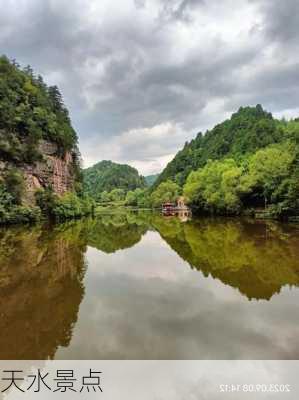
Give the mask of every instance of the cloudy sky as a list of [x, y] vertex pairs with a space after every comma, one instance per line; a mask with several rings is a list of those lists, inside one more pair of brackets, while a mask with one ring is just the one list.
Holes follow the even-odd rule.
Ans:
[[22, 65], [30, 64], [36, 72], [42, 74], [48, 84], [57, 84], [61, 89], [80, 139], [80, 147], [86, 167], [100, 160], [105, 159], [128, 163], [136, 167], [144, 174], [159, 172], [187, 140], [224, 119], [241, 106], [260, 103], [275, 115], [290, 117], [299, 115], [299, 0], [116, 0], [0, 0], [0, 52], [18, 60]]

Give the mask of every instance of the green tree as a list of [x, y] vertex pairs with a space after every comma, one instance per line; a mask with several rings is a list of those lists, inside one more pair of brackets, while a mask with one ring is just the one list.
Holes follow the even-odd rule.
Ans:
[[125, 204], [131, 206], [136, 206], [140, 208], [149, 208], [150, 206], [150, 197], [148, 191], [144, 189], [137, 188], [135, 191], [129, 191], [126, 196]]
[[116, 202], [125, 200], [125, 190], [121, 189], [114, 189], [110, 192], [110, 196], [111, 200]]
[[160, 207], [163, 203], [168, 202], [175, 202], [177, 199], [180, 193], [180, 188], [178, 184], [170, 180], [161, 183], [157, 188], [151, 195], [151, 202], [154, 208], [155, 207]]
[[68, 150], [72, 150], [76, 146], [77, 140], [77, 136], [71, 124], [67, 109], [64, 105], [61, 94], [56, 86], [48, 88], [40, 76], [36, 78], [31, 67], [27, 67], [23, 70], [14, 62], [10, 62], [7, 57], [1, 55], [0, 60], [0, 157], [10, 161], [30, 163], [38, 160], [38, 143], [41, 138], [52, 141], [58, 144], [59, 151], [63, 153]]
[[24, 179], [22, 174], [18, 169], [14, 168], [12, 168], [5, 174], [5, 178], [4, 178], [6, 190], [11, 196], [15, 204], [21, 204], [22, 195], [24, 191]]
[[125, 204], [131, 206], [137, 206], [138, 204], [137, 196], [135, 192], [137, 191], [131, 191], [127, 192], [127, 193], [125, 201]]
[[240, 206], [239, 189], [240, 181], [243, 171], [242, 167], [239, 167], [233, 159], [228, 159], [221, 161], [208, 161], [205, 167], [194, 172], [191, 172], [184, 187], [184, 194], [190, 203], [204, 210], [215, 212], [230, 212], [235, 213], [240, 210]]
[[296, 155], [296, 149], [295, 144], [288, 142], [277, 145], [269, 146], [268, 148], [257, 151], [249, 160], [248, 167], [248, 172], [244, 177], [242, 181], [242, 191], [247, 192], [252, 192], [261, 196], [263, 199], [265, 207], [269, 204], [279, 201], [283, 195], [283, 188], [291, 175], [293, 165]]
[[103, 191], [100, 195], [100, 201], [104, 203], [109, 202], [111, 199], [110, 195], [107, 191]]

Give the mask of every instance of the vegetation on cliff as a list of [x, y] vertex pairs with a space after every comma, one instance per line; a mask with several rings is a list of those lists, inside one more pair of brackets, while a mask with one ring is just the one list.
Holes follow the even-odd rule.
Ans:
[[[0, 223], [19, 223], [39, 220], [46, 207], [40, 199], [48, 197], [51, 191], [53, 209], [51, 215], [65, 218], [83, 213], [86, 209], [87, 201], [83, 194], [81, 180], [80, 155], [77, 146], [77, 135], [71, 124], [69, 114], [59, 90], [56, 86], [47, 86], [41, 76], [36, 76], [30, 66], [23, 69], [14, 61], [10, 61], [4, 56], [0, 56]], [[68, 175], [59, 177], [64, 186], [59, 193], [53, 185], [55, 181], [54, 172]], [[28, 200], [29, 188], [33, 193], [38, 188], [43, 193], [42, 197], [38, 192], [39, 202], [35, 205], [35, 197], [33, 196]], [[43, 149], [42, 142], [47, 146], [51, 146], [53, 152], [46, 158]], [[29, 183], [30, 179], [36, 184]], [[69, 191], [78, 193], [65, 193]], [[72, 212], [69, 210], [74, 207]]]
[[101, 161], [93, 166], [84, 170], [83, 172], [84, 178], [84, 188], [85, 192], [98, 201], [102, 202], [117, 201], [124, 200], [127, 192], [140, 188], [144, 188], [146, 185], [144, 177], [140, 175], [136, 169], [128, 165], [115, 163], [111, 161]]
[[18, 163], [24, 162], [31, 163], [37, 160], [42, 156], [38, 151], [38, 143], [41, 138], [56, 143], [59, 147], [60, 152], [64, 152], [68, 150], [73, 150], [77, 142], [77, 136], [72, 126], [67, 108], [65, 107], [62, 96], [57, 86], [52, 86], [48, 87], [41, 76], [35, 76], [31, 67], [23, 69], [15, 62], [11, 62], [4, 56], [0, 56], [0, 158], [5, 159], [12, 160]]

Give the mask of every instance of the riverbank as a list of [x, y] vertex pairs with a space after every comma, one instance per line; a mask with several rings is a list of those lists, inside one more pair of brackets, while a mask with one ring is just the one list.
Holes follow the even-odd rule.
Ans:
[[62, 222], [71, 219], [76, 219], [93, 214], [94, 210], [94, 202], [89, 196], [79, 196], [72, 192], [68, 193], [63, 196], [57, 196], [50, 191], [45, 190], [38, 193], [36, 197], [36, 204], [32, 206], [15, 204], [9, 204], [0, 205], [0, 225], [34, 224], [40, 222], [50, 220], [48, 221]]
[[[287, 222], [295, 223], [299, 223], [299, 215], [288, 215], [280, 216], [276, 215], [268, 210], [254, 209], [250, 209], [244, 210], [238, 214], [234, 214], [224, 213], [223, 214], [217, 213], [205, 212], [195, 207], [190, 207], [191, 214], [197, 217], [208, 217], [217, 218], [221, 217], [228, 218], [240, 218], [249, 217], [258, 220], [269, 220]], [[149, 208], [151, 207], [144, 208], [136, 206], [128, 206], [123, 203], [125, 202], [113, 202], [115, 203], [103, 204], [99, 204], [95, 206], [95, 215], [100, 214], [106, 211], [112, 212], [123, 211], [148, 211], [161, 212], [161, 207], [155, 208]]]

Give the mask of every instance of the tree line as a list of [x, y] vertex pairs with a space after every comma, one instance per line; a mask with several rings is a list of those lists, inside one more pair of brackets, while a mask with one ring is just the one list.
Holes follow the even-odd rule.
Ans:
[[183, 148], [167, 166], [151, 189], [142, 194], [133, 192], [129, 194], [126, 200], [127, 204], [139, 205], [139, 198], [141, 198], [141, 206], [145, 204], [152, 207], [158, 207], [165, 201], [175, 202], [180, 195], [184, 195], [187, 202], [197, 212], [226, 215], [233, 215], [248, 212], [253, 212], [257, 209], [266, 210], [268, 217], [280, 217], [299, 214], [299, 118], [288, 121], [275, 119], [259, 105], [255, 107], [248, 107], [242, 108], [229, 119], [218, 125], [204, 135], [200, 134]]

